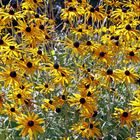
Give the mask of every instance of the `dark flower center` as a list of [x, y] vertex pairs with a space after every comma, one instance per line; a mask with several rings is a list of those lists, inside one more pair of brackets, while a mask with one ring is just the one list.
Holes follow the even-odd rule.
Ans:
[[89, 68], [87, 68], [87, 71], [90, 72], [92, 70]]
[[64, 95], [62, 95], [62, 99], [65, 100], [66, 100], [66, 96]]
[[135, 55], [133, 51], [132, 50], [129, 54], [130, 56], [134, 56]]
[[96, 10], [92, 7], [90, 10], [91, 13], [92, 11], [92, 13]]
[[74, 8], [73, 7], [69, 7], [68, 11], [74, 11]]
[[37, 0], [33, 0], [34, 3], [37, 3]]
[[4, 42], [1, 38], [0, 41], [0, 45], [4, 44]]
[[123, 7], [122, 10], [122, 12], [126, 13], [127, 12], [127, 8]]
[[61, 112], [61, 109], [60, 108], [56, 108], [56, 112], [59, 113]]
[[88, 97], [91, 96], [91, 92], [89, 90], [87, 94]]
[[45, 35], [45, 39], [49, 39], [51, 38], [47, 35]]
[[32, 63], [30, 62], [29, 62], [25, 65], [29, 68], [33, 67], [32, 66]]
[[39, 28], [39, 29], [44, 30], [44, 25], [40, 25]]
[[52, 66], [56, 69], [60, 68], [59, 67], [59, 64], [57, 63], [56, 63]]
[[61, 76], [64, 77], [65, 77], [65, 74], [61, 72]]
[[51, 100], [48, 102], [51, 104], [54, 102]]
[[96, 6], [95, 11], [99, 12], [99, 7], [97, 7]]
[[17, 94], [17, 98], [21, 98], [22, 97], [21, 94]]
[[31, 32], [31, 27], [26, 27], [26, 32]]
[[39, 18], [39, 14], [35, 14], [35, 18]]
[[119, 40], [119, 36], [115, 36], [114, 38], [115, 40]]
[[128, 113], [127, 112], [123, 112], [122, 116], [124, 117], [128, 117]]
[[99, 56], [100, 54], [100, 57], [104, 57], [106, 53], [104, 52], [100, 52]]
[[28, 126], [32, 127], [33, 125], [34, 127], [34, 121], [30, 120], [29, 122], [28, 120]]
[[15, 12], [12, 10], [10, 10], [9, 13], [10, 15], [14, 15]]
[[80, 44], [79, 42], [76, 42], [73, 44], [75, 48], [78, 48]]
[[22, 89], [26, 88], [22, 85], [20, 87], [20, 89], [24, 90]]
[[15, 48], [15, 46], [10, 46], [9, 48], [12, 50], [16, 49]]
[[42, 55], [42, 51], [40, 50], [39, 50], [36, 52], [40, 55]]
[[89, 123], [91, 124], [89, 126], [91, 130], [93, 128], [93, 124]]
[[130, 24], [126, 25], [125, 29], [127, 30], [131, 30], [131, 26], [129, 25]]
[[114, 43], [116, 44], [114, 45], [119, 46], [119, 42], [118, 41]]
[[81, 104], [84, 104], [86, 102], [85, 98], [81, 98], [80, 101]]
[[136, 30], [140, 30], [140, 25], [139, 23], [136, 27]]
[[17, 75], [15, 71], [11, 71], [13, 72], [10, 72], [10, 76], [13, 78], [15, 78]]
[[111, 35], [110, 40], [113, 40], [114, 38], [114, 36], [112, 36]]
[[45, 88], [48, 88], [48, 84], [45, 84]]
[[82, 32], [82, 29], [78, 29], [78, 32]]
[[93, 115], [92, 116], [92, 117], [96, 117], [98, 113], [97, 111], [94, 111]]
[[87, 41], [86, 45], [90, 46], [91, 45], [92, 45], [91, 41]]
[[125, 75], [129, 76], [130, 74], [130, 73], [127, 69], [125, 72]]
[[86, 86], [85, 84], [85, 88], [88, 89], [89, 89], [90, 85], [91, 84], [87, 84]]
[[76, 0], [80, 3], [82, 3], [82, 0]]
[[108, 69], [107, 71], [107, 75], [112, 75], [113, 74], [113, 70], [112, 69]]
[[11, 108], [10, 110], [11, 112], [15, 112], [15, 108]]

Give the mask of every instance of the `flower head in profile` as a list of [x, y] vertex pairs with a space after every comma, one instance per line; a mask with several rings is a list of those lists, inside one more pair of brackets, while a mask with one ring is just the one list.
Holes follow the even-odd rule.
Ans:
[[30, 114], [29, 112], [28, 115], [23, 114], [23, 115], [16, 118], [17, 124], [19, 124], [19, 126], [17, 126], [17, 129], [22, 129], [22, 130], [20, 134], [20, 136], [21, 134], [23, 138], [24, 137], [28, 134], [29, 134], [30, 140], [34, 140], [33, 139], [35, 136], [36, 138], [38, 133], [43, 133], [44, 131], [44, 129], [39, 125], [45, 122], [42, 120], [44, 119], [40, 118], [39, 117], [37, 114], [33, 113]]
[[134, 106], [133, 107], [132, 110], [134, 114], [136, 114], [140, 115], [140, 96], [139, 94], [136, 98], [135, 96], [135, 100], [130, 101], [130, 105]]

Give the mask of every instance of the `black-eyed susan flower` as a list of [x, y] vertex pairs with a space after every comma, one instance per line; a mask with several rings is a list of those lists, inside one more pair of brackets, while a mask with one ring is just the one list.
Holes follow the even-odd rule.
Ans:
[[44, 123], [44, 120], [41, 118], [39, 118], [38, 114], [32, 113], [28, 113], [28, 115], [22, 114], [22, 115], [17, 117], [16, 119], [17, 123], [19, 126], [17, 126], [17, 130], [22, 129], [21, 133], [19, 134], [23, 136], [21, 137], [24, 137], [28, 134], [30, 138], [30, 140], [33, 140], [33, 138], [36, 138], [38, 133], [43, 133], [44, 131], [44, 130], [40, 125]]
[[70, 81], [72, 78], [70, 75], [71, 73], [67, 71], [62, 71], [62, 72], [54, 74], [51, 75], [55, 78], [53, 80], [55, 84], [59, 84], [63, 86], [64, 86], [70, 83]]
[[54, 91], [54, 85], [53, 87], [52, 83], [47, 82], [43, 82], [43, 83], [36, 86], [35, 88], [39, 90], [41, 93], [46, 94], [50, 93], [50, 92]]
[[8, 103], [4, 103], [6, 104], [3, 104], [3, 107], [2, 114], [6, 114], [10, 119], [16, 119], [14, 118], [18, 115], [20, 115], [20, 110], [17, 106], [16, 104], [10, 103], [12, 104]]
[[43, 5], [43, 0], [25, 0], [22, 4], [22, 8], [24, 9], [31, 10], [29, 9], [36, 10], [38, 8], [36, 7], [43, 6], [42, 3]]
[[107, 47], [106, 46], [96, 45], [98, 46], [95, 50], [92, 56], [94, 58], [95, 58], [100, 62], [101, 61], [107, 64], [109, 64], [114, 63], [110, 60], [112, 60], [113, 54], [112, 50], [111, 50]]
[[17, 61], [17, 64], [16, 64], [19, 68], [20, 66], [20, 69], [24, 72], [22, 73], [30, 74], [34, 74], [34, 72], [41, 68], [39, 65], [39, 63], [40, 59], [32, 59], [30, 57], [28, 58], [19, 59], [21, 60]]
[[9, 35], [11, 34], [6, 34], [8, 35], [2, 36], [0, 38], [0, 49], [1, 47], [10, 46], [14, 46], [15, 45], [15, 41], [13, 37], [11, 36]]
[[1, 68], [4, 70], [1, 72], [0, 73], [1, 80], [0, 81], [4, 81], [4, 85], [5, 87], [10, 86], [14, 87], [20, 84], [21, 83], [20, 79], [21, 81], [21, 74], [19, 74], [18, 69], [15, 67], [16, 68], [12, 67], [9, 67], [5, 68]]
[[22, 16], [21, 11], [15, 11], [11, 6], [11, 8], [7, 6], [4, 8], [3, 7], [3, 12], [1, 9], [0, 14], [0, 15], [4, 17], [2, 18], [3, 22], [5, 22], [7, 24], [12, 24], [12, 21], [15, 20], [15, 21], [19, 19], [19, 18], [23, 18], [23, 14]]
[[140, 59], [138, 50], [137, 50], [134, 48], [127, 48], [129, 49], [125, 49], [124, 52], [126, 56], [126, 63], [128, 63], [132, 61], [134, 63], [138, 63]]
[[49, 110], [55, 111], [55, 107], [56, 108], [54, 104], [54, 100], [52, 99], [44, 99], [43, 101], [43, 105], [42, 103], [41, 108], [45, 110], [47, 113], [48, 111]]
[[117, 76], [118, 74], [119, 79], [123, 80], [121, 81], [124, 82], [127, 84], [130, 83], [135, 83], [135, 81], [138, 77], [138, 74], [136, 74], [135, 69], [136, 68], [131, 67], [133, 68], [124, 68], [124, 70], [117, 69], [116, 72]]
[[96, 102], [93, 98], [86, 96], [88, 97], [83, 97], [79, 94], [73, 94], [73, 98], [71, 95], [68, 99], [68, 104], [69, 102], [70, 106], [76, 106], [76, 108], [82, 110], [90, 112], [95, 109], [96, 109]]
[[115, 113], [113, 114], [116, 119], [118, 119], [121, 125], [122, 128], [125, 124], [126, 125], [129, 127], [133, 126], [133, 125], [132, 121], [136, 118], [135, 117], [132, 113], [133, 112], [127, 109], [124, 110], [120, 108], [115, 108]]
[[24, 105], [25, 103], [25, 101], [27, 98], [30, 99], [32, 98], [31, 93], [28, 91], [24, 92], [23, 90], [17, 90], [19, 91], [14, 91], [11, 93], [9, 93], [8, 98], [10, 100], [16, 101], [14, 102], [19, 105]]
[[71, 6], [65, 9], [62, 9], [61, 18], [63, 20], [68, 20], [72, 26], [72, 23], [74, 20], [78, 15], [77, 14], [76, 8], [73, 6]]
[[3, 46], [1, 49], [1, 54], [2, 52], [4, 56], [10, 58], [8, 59], [14, 58], [22, 57], [21, 56], [22, 49], [21, 51], [20, 47], [22, 45], [17, 45], [15, 41], [15, 45], [7, 46]]
[[71, 40], [68, 38], [66, 38], [66, 40], [64, 42], [65, 47], [71, 49], [72, 50], [72, 54], [76, 54], [77, 56], [77, 54], [84, 55], [85, 53], [83, 49], [84, 49], [83, 46], [82, 46], [80, 41], [79, 40], [75, 41]]
[[140, 112], [140, 96], [139, 94], [136, 98], [135, 96], [135, 100], [130, 101], [130, 105], [132, 105], [133, 109], [132, 107], [132, 111], [134, 114], [138, 114], [139, 116]]
[[93, 122], [86, 123], [88, 122], [83, 122], [73, 125], [72, 129], [74, 132], [75, 133], [81, 134], [83, 138], [84, 137], [85, 137], [89, 139], [90, 138], [96, 138], [94, 137], [99, 138], [101, 136], [101, 132], [100, 131], [98, 127], [97, 129], [97, 125], [99, 125], [99, 123], [97, 122], [91, 121]]
[[118, 77], [115, 71], [116, 70], [111, 69], [113, 68], [110, 68], [106, 69], [100, 69], [102, 70], [98, 72], [101, 74], [101, 78], [100, 76], [101, 80], [103, 80], [104, 82], [107, 86], [113, 82], [116, 82], [118, 79]]
[[93, 22], [99, 21], [103, 20], [106, 14], [105, 14], [103, 6], [99, 6], [95, 8], [94, 7], [90, 5], [90, 6], [87, 7], [85, 14], [87, 20], [91, 17]]

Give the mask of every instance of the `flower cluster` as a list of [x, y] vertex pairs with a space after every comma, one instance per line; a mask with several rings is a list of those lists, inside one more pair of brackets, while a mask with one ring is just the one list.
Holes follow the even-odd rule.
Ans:
[[2, 128], [7, 129], [5, 136], [11, 138], [10, 134], [15, 135], [15, 131], [20, 132], [18, 136], [27, 137], [31, 140], [38, 138], [43, 140], [46, 139], [91, 139], [131, 139], [140, 137], [139, 125], [140, 115], [140, 19], [140, 2], [136, 0], [102, 0], [94, 7], [91, 2], [84, 0], [65, 0], [62, 7], [54, 0], [23, 0], [22, 2], [10, 3], [4, 6], [1, 1], [0, 16], [0, 111]]

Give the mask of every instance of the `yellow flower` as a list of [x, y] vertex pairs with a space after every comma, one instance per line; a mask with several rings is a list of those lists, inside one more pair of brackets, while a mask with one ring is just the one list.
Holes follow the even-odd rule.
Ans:
[[51, 75], [55, 77], [53, 80], [55, 84], [62, 84], [60, 85], [64, 86], [70, 83], [70, 80], [73, 78], [70, 76], [70, 72], [67, 71], [63, 71], [60, 73], [53, 74]]
[[92, 18], [92, 22], [100, 21], [104, 19], [106, 14], [105, 13], [104, 7], [103, 6], [99, 6], [95, 8], [90, 5], [90, 7], [89, 5], [86, 9], [85, 16], [86, 16], [86, 20], [89, 20], [90, 16]]
[[105, 81], [101, 83], [103, 83], [107, 85], [108, 87], [110, 83], [111, 85], [112, 82], [116, 82], [118, 79], [118, 77], [116, 71], [110, 68], [106, 69], [100, 69], [102, 70], [98, 72], [102, 75], [100, 77], [101, 81]]
[[85, 54], [84, 50], [83, 45], [81, 45], [80, 41], [76, 40], [78, 41], [69, 40], [71, 39], [67, 38], [66, 39], [64, 42], [64, 44], [66, 48], [70, 48], [72, 50], [72, 54], [74, 54], [79, 55], [77, 54], [84, 55]]
[[95, 53], [94, 51], [92, 57], [97, 59], [97, 61], [101, 61], [107, 64], [109, 64], [113, 63], [112, 59], [113, 55], [112, 49], [111, 51], [107, 46], [102, 46], [98, 44], [96, 45], [99, 46], [95, 49]]
[[8, 115], [11, 119], [16, 117], [16, 116], [20, 114], [20, 110], [19, 109], [15, 104], [10, 104], [7, 103], [3, 104], [3, 107], [2, 114], [4, 114]]
[[133, 112], [127, 109], [124, 110], [120, 108], [115, 108], [115, 113], [113, 114], [116, 119], [118, 119], [121, 125], [122, 128], [125, 124], [126, 125], [129, 127], [133, 126], [133, 125], [132, 121], [136, 119], [136, 117], [131, 113]]
[[140, 53], [138, 52], [139, 51], [133, 48], [128, 48], [127, 50], [127, 47], [124, 51], [124, 52], [126, 56], [126, 63], [129, 63], [131, 61], [134, 63], [138, 63], [140, 60]]
[[46, 113], [50, 108], [53, 112], [55, 109], [54, 100], [46, 99], [45, 100], [44, 98], [43, 103], [41, 106], [42, 109], [45, 109]]
[[21, 81], [21, 74], [20, 74], [18, 69], [15, 67], [16, 68], [12, 67], [14, 68], [8, 67], [6, 68], [1, 68], [5, 71], [0, 72], [0, 79], [1, 77], [0, 81], [4, 81], [4, 87], [10, 86], [14, 87], [20, 84], [21, 83], [20, 79]]
[[135, 83], [136, 79], [138, 78], [138, 74], [135, 73], [135, 68], [131, 67], [133, 68], [124, 68], [124, 70], [118, 70], [120, 69], [116, 70], [116, 74], [118, 75], [119, 79], [121, 79], [123, 83], [124, 81], [126, 84], [131, 83]]
[[16, 91], [18, 90], [12, 91], [13, 92], [8, 95], [8, 99], [11, 100], [15, 101], [15, 103], [17, 103], [19, 105], [25, 105], [25, 101], [28, 99], [31, 99], [32, 97], [30, 92], [28, 91], [26, 91], [26, 92], [20, 89], [21, 90]]
[[22, 9], [24, 9], [24, 8], [28, 10], [33, 9], [31, 10], [36, 10], [38, 8], [36, 7], [43, 6], [43, 2], [42, 4], [43, 0], [25, 0], [22, 4]]
[[136, 98], [135, 96], [135, 100], [130, 101], [130, 105], [132, 105], [133, 109], [132, 107], [132, 111], [135, 115], [136, 114], [140, 115], [140, 96], [139, 94]]
[[0, 51], [3, 47], [10, 46], [14, 46], [15, 45], [15, 41], [13, 37], [11, 36], [9, 35], [11, 34], [6, 34], [8, 35], [2, 36], [0, 38]]
[[99, 123], [97, 122], [91, 121], [93, 122], [86, 123], [88, 122], [84, 122], [73, 125], [72, 130], [75, 132], [73, 133], [78, 133], [82, 135], [82, 137], [85, 137], [89, 139], [90, 138], [96, 138], [94, 137], [99, 138], [101, 136], [101, 132], [100, 131], [97, 127], [98, 124], [99, 126]]
[[95, 102], [94, 98], [90, 97], [86, 96], [88, 97], [84, 97], [79, 94], [73, 94], [73, 98], [72, 96], [69, 96], [68, 101], [68, 102], [70, 105], [71, 106], [76, 106], [76, 108], [82, 110], [80, 111], [84, 111], [93, 112], [91, 111], [96, 110], [96, 100]]
[[41, 118], [39, 118], [39, 116], [37, 114], [33, 113], [32, 114], [28, 113], [28, 115], [23, 114], [20, 116], [16, 118], [17, 124], [19, 124], [19, 126], [17, 126], [17, 130], [22, 129], [21, 133], [19, 134], [23, 136], [21, 137], [25, 137], [28, 133], [29, 134], [30, 140], [33, 140], [34, 136], [36, 138], [38, 133], [43, 133], [44, 131], [44, 130], [40, 125], [44, 123], [43, 119]]
[[12, 7], [11, 9], [9, 5], [5, 7], [2, 8], [4, 9], [1, 9], [0, 14], [2, 17], [3, 15], [2, 21], [5, 23], [10, 25], [10, 22], [11, 24], [14, 19], [15, 21], [19, 19], [19, 18], [23, 18], [24, 17], [21, 13], [21, 11], [15, 11]]
[[29, 57], [25, 57], [27, 58], [23, 58], [18, 61], [17, 60], [17, 65], [16, 63], [17, 67], [20, 67], [20, 69], [22, 72], [23, 73], [30, 74], [34, 74], [35, 72], [36, 71], [40, 69], [41, 67], [40, 68], [39, 63], [40, 59], [32, 59]]
[[44, 94], [47, 94], [55, 90], [54, 89], [54, 88], [52, 84], [53, 83], [45, 82], [35, 87], [35, 89], [41, 89], [39, 91]]

